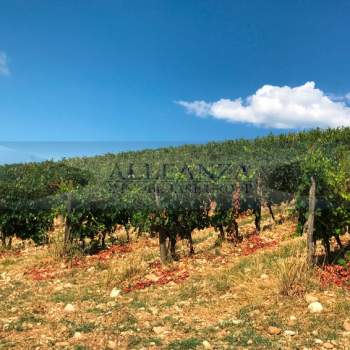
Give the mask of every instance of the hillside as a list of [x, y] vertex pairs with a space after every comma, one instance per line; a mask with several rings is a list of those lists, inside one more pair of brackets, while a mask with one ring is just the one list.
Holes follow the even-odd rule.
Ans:
[[[131, 243], [122, 243], [125, 238], [125, 231], [120, 229], [113, 234], [120, 242], [95, 255], [76, 258], [70, 262], [55, 257], [56, 245], [27, 248], [1, 254], [0, 307], [0, 349], [221, 349], [349, 349], [350, 333], [349, 313], [350, 307], [350, 297], [346, 289], [319, 282], [322, 270], [308, 271], [305, 262], [304, 239], [294, 237], [295, 222], [288, 217], [289, 210], [282, 208], [277, 217], [287, 219], [283, 224], [276, 225], [264, 214], [263, 231], [260, 237], [254, 236], [254, 226], [250, 217], [239, 218], [245, 240], [236, 246], [228, 242], [217, 245], [216, 235], [211, 228], [195, 232], [196, 254], [192, 257], [187, 256], [188, 251], [185, 242], [179, 244], [180, 261], [161, 266], [159, 262], [157, 240], [150, 238], [133, 239]], [[315, 299], [321, 302], [323, 309], [320, 313], [311, 313], [307, 306]], [[348, 236], [343, 236], [344, 243], [349, 240]], [[113, 289], [116, 296], [110, 297]], [[61, 229], [58, 224], [55, 233]]]
[[0, 167], [0, 231], [2, 242], [0, 253], [0, 348], [9, 349], [239, 349], [349, 349], [350, 331], [350, 297], [349, 212], [350, 128], [314, 131], [255, 139], [112, 154], [95, 157], [66, 159], [60, 162], [29, 163]]
[[256, 163], [265, 163], [266, 166], [275, 166], [287, 162], [291, 162], [304, 153], [310, 148], [316, 144], [323, 144], [330, 148], [341, 145], [349, 145], [350, 141], [350, 128], [326, 129], [325, 130], [317, 129], [274, 136], [273, 135], [252, 139], [242, 139], [219, 142], [210, 142], [206, 144], [196, 145], [188, 145], [155, 149], [149, 149], [138, 151], [123, 152], [114, 154], [111, 153], [104, 155], [92, 157], [78, 157], [66, 159], [64, 162], [69, 165], [78, 167], [89, 171], [99, 176], [103, 175], [107, 176], [112, 173], [115, 165], [118, 164], [126, 166], [132, 163], [137, 166], [149, 163], [156, 165], [163, 163], [182, 162], [195, 162], [204, 164], [221, 162], [224, 161], [236, 164], [256, 165]]

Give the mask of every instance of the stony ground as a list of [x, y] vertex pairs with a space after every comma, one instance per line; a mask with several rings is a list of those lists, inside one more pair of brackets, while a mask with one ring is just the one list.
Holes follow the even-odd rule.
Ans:
[[56, 257], [54, 244], [49, 247], [30, 247], [1, 253], [0, 258], [0, 349], [230, 349], [350, 349], [350, 295], [346, 289], [320, 283], [320, 270], [309, 271], [305, 264], [303, 239], [293, 237], [295, 226], [292, 219], [278, 225], [272, 225], [266, 218], [265, 228], [260, 237], [253, 234], [252, 218], [241, 218], [245, 238], [237, 247], [228, 241], [218, 245], [217, 234], [210, 228], [194, 234], [196, 254], [188, 258], [186, 242], [180, 242], [178, 249], [180, 260], [165, 266], [159, 265], [157, 239], [135, 238], [130, 244], [116, 244], [96, 255], [64, 261]]

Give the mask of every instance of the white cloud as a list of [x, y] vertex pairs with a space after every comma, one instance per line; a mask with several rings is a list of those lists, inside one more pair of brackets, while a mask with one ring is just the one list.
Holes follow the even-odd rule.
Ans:
[[346, 99], [350, 101], [350, 93], [347, 93], [345, 96]]
[[211, 107], [211, 104], [204, 101], [197, 101], [191, 102], [181, 101], [177, 101], [175, 102], [182, 106], [186, 109], [188, 113], [198, 115], [196, 116], [204, 117], [210, 114], [209, 112]]
[[7, 56], [5, 52], [0, 51], [0, 75], [4, 75], [5, 76], [10, 75], [10, 71], [8, 65], [8, 60]]
[[[265, 85], [256, 91], [254, 95], [249, 96], [245, 99], [239, 98], [233, 100], [227, 99], [221, 99], [215, 102], [195, 101], [191, 102], [183, 101], [176, 101], [176, 103], [184, 107], [188, 113], [202, 117], [207, 116], [235, 123], [246, 123], [258, 126], [277, 128], [300, 128], [319, 127], [323, 128], [327, 127], [350, 126], [350, 108], [343, 102], [334, 101], [321, 90], [316, 88], [314, 82], [308, 82], [303, 85], [295, 87]], [[350, 93], [345, 96], [350, 100]]]

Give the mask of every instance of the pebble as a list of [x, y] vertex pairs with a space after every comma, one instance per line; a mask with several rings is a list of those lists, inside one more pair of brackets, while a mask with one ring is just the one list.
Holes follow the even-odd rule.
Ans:
[[165, 332], [165, 328], [160, 326], [156, 327], [153, 327], [153, 332], [159, 335], [160, 334], [164, 333]]
[[118, 288], [113, 288], [110, 294], [111, 299], [112, 298], [114, 298], [118, 297], [121, 291], [122, 290], [116, 289]]
[[107, 348], [113, 350], [113, 349], [117, 349], [117, 345], [116, 342], [112, 341], [113, 340], [109, 340], [107, 344]]
[[284, 335], [289, 336], [293, 336], [297, 333], [295, 331], [289, 330], [285, 330], [284, 333]]
[[204, 348], [210, 350], [208, 349], [212, 349], [212, 347], [210, 343], [208, 341], [204, 340], [202, 343], [202, 344]]
[[149, 309], [153, 315], [157, 315], [159, 311], [158, 308], [154, 307], [150, 307]]
[[283, 331], [280, 328], [272, 326], [269, 326], [268, 329], [268, 333], [271, 335], [277, 335], [281, 333]]
[[265, 279], [265, 280], [269, 278], [270, 277], [266, 274], [262, 274], [260, 277], [261, 279]]
[[232, 319], [232, 323], [235, 325], [238, 325], [242, 323], [243, 321], [238, 319], [234, 319], [233, 321]]
[[64, 309], [65, 312], [74, 312], [76, 310], [75, 306], [71, 304], [67, 304]]
[[334, 345], [329, 342], [327, 342], [323, 344], [323, 348], [328, 349], [333, 349], [334, 347]]
[[350, 329], [350, 320], [348, 319], [346, 320], [345, 320], [343, 324], [343, 329], [344, 327], [345, 331], [348, 331], [349, 333]]
[[59, 285], [55, 287], [54, 290], [56, 292], [62, 291], [64, 288], [62, 285]]
[[157, 282], [159, 279], [160, 278], [156, 275], [151, 273], [145, 276], [148, 280], [154, 281], [152, 282]]
[[323, 307], [322, 304], [316, 301], [312, 302], [308, 305], [308, 307], [309, 311], [312, 313], [319, 313], [323, 311]]
[[293, 315], [291, 316], [290, 317], [287, 323], [288, 326], [295, 326], [295, 325], [297, 322], [297, 318]]
[[254, 310], [248, 314], [250, 315], [248, 316], [253, 317], [260, 314], [260, 311], [258, 310]]
[[77, 339], [81, 339], [82, 338], [82, 334], [79, 332], [75, 332], [73, 338]]

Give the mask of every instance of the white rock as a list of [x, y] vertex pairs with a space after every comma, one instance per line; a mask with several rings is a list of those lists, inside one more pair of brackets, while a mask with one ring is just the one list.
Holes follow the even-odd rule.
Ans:
[[260, 277], [261, 279], [265, 279], [265, 280], [269, 278], [270, 277], [266, 274], [262, 274]]
[[316, 301], [312, 302], [308, 305], [308, 307], [309, 311], [312, 313], [319, 313], [323, 311], [323, 307], [322, 304]]
[[234, 319], [233, 321], [232, 319], [232, 323], [235, 325], [238, 325], [242, 323], [243, 321], [238, 319]]
[[284, 333], [285, 336], [293, 336], [297, 333], [291, 330], [285, 330]]
[[165, 328], [160, 326], [158, 327], [153, 327], [153, 329], [154, 333], [158, 334], [158, 335], [163, 333], [165, 332]]
[[112, 298], [115, 298], [119, 296], [121, 291], [122, 290], [116, 289], [118, 288], [113, 288], [110, 294], [111, 299]]
[[73, 337], [76, 339], [81, 339], [82, 338], [82, 334], [79, 332], [75, 332]]
[[74, 312], [76, 310], [75, 306], [71, 304], [67, 304], [64, 309], [65, 312]]
[[62, 291], [64, 288], [62, 285], [59, 285], [55, 287], [54, 290], [56, 292]]
[[314, 343], [317, 344], [323, 344], [323, 341], [320, 339], [316, 338], [315, 340], [314, 338]]
[[212, 349], [212, 347], [210, 343], [208, 341], [204, 340], [202, 343], [202, 344], [204, 348], [210, 350], [208, 349]]
[[295, 321], [298, 319], [293, 315], [291, 315], [290, 318], [291, 321]]

